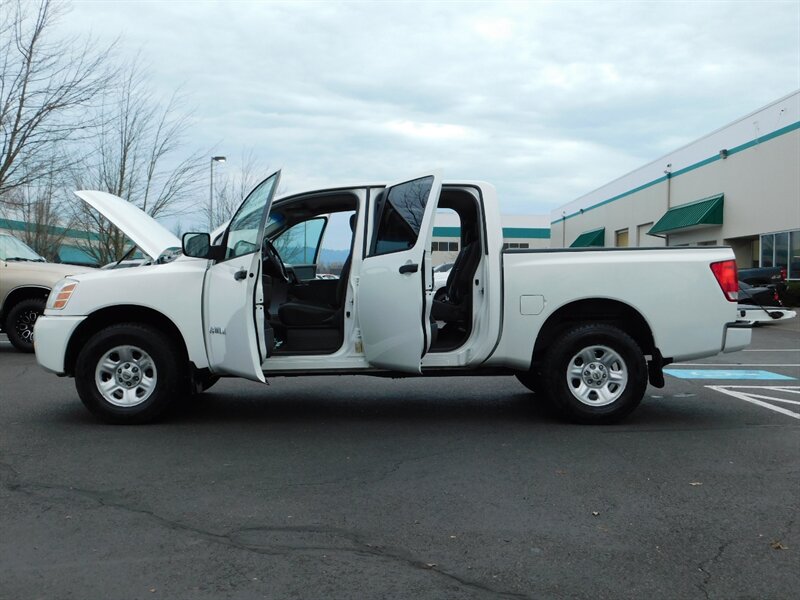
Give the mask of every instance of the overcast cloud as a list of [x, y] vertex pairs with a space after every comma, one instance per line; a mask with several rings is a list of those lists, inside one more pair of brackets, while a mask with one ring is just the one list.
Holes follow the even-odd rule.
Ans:
[[197, 117], [189, 138], [193, 148], [209, 148], [232, 159], [223, 169], [236, 169], [235, 158], [251, 147], [264, 164], [282, 169], [286, 191], [350, 182], [393, 180], [432, 168], [443, 168], [447, 179], [482, 179], [496, 184], [505, 214], [544, 213], [800, 87], [800, 2], [620, 3], [338, 3], [328, 2], [260, 3], [190, 3], [78, 2], [61, 25], [66, 32], [89, 31], [105, 41], [121, 35], [120, 55], [140, 54], [150, 66], [156, 94], [166, 96], [181, 84]]

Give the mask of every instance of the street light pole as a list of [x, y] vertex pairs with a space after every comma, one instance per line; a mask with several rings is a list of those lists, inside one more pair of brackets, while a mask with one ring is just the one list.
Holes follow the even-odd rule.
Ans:
[[212, 156], [210, 164], [210, 188], [209, 211], [209, 234], [212, 230], [214, 225], [213, 204], [214, 187], [213, 185], [214, 163], [218, 162], [223, 163], [227, 160], [225, 156]]

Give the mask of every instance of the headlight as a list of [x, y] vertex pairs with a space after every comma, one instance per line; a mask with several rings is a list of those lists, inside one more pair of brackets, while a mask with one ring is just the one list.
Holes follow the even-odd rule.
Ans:
[[59, 281], [50, 292], [46, 306], [46, 309], [57, 310], [63, 309], [67, 304], [78, 284], [77, 281], [66, 278]]

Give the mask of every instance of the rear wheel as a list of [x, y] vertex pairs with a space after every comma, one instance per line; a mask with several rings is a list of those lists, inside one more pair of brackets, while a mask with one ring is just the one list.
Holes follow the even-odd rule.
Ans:
[[141, 324], [129, 323], [109, 327], [100, 331], [90, 338], [78, 356], [75, 369], [76, 388], [83, 403], [93, 414], [107, 422], [122, 424], [138, 424], [155, 420], [180, 394], [185, 366], [180, 358], [181, 354], [171, 339], [153, 327]]
[[585, 324], [573, 327], [564, 332], [548, 350], [543, 369], [543, 382], [548, 396], [561, 413], [571, 420], [582, 423], [597, 424], [617, 422], [629, 415], [641, 402], [647, 386], [647, 368], [644, 354], [634, 339], [617, 327], [605, 324]]
[[5, 325], [5, 329], [10, 342], [18, 351], [30, 353], [34, 351], [33, 338], [34, 340], [34, 326], [36, 321], [43, 313], [45, 308], [46, 300], [41, 298], [30, 298], [21, 301], [12, 307], [8, 314]]

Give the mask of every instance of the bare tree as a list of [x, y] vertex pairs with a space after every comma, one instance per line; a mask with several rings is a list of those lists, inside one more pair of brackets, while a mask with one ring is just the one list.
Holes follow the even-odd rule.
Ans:
[[24, 228], [18, 233], [24, 242], [49, 261], [54, 262], [59, 262], [59, 252], [67, 236], [68, 230], [74, 223], [64, 219], [64, 211], [60, 210], [58, 198], [61, 191], [55, 179], [51, 179], [39, 185], [28, 184], [16, 188], [11, 192], [12, 201], [16, 208], [16, 213], [22, 220]]
[[[102, 106], [97, 134], [93, 141], [95, 151], [75, 176], [77, 187], [107, 191], [135, 205], [154, 218], [173, 216], [186, 210], [188, 203], [201, 194], [205, 153], [183, 154], [183, 146], [185, 134], [190, 124], [189, 115], [180, 111], [181, 97], [176, 93], [162, 106], [153, 97], [139, 63], [135, 62], [128, 69], [117, 90], [108, 97]], [[77, 212], [79, 221], [84, 228], [97, 234], [99, 240], [93, 244], [85, 244], [85, 250], [94, 254], [101, 263], [120, 259], [130, 247], [124, 236], [107, 221], [91, 209], [82, 205]]]
[[81, 136], [90, 124], [86, 117], [86, 109], [108, 85], [112, 76], [108, 66], [111, 47], [96, 51], [92, 40], [64, 39], [49, 40], [49, 32], [62, 11], [54, 9], [50, 0], [41, 0], [36, 4], [22, 0], [0, 0], [0, 205], [10, 203], [10, 191], [35, 182], [50, 179], [65, 168], [65, 162], [53, 160], [53, 147]]
[[214, 197], [213, 215], [211, 219], [208, 218], [209, 207], [206, 206], [204, 213], [207, 222], [212, 222], [216, 227], [229, 220], [247, 196], [260, 181], [269, 174], [269, 170], [256, 156], [252, 149], [243, 151], [239, 168], [229, 169], [225, 175], [216, 177], [213, 193]]

